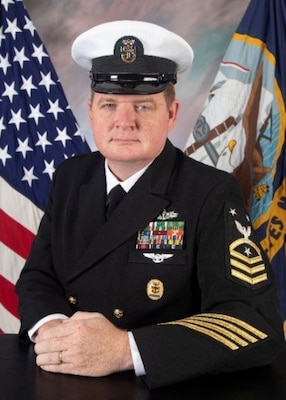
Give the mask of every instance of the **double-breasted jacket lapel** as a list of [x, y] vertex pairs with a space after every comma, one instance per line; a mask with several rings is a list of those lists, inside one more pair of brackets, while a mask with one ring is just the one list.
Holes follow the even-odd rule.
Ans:
[[[175, 164], [176, 151], [168, 141], [165, 149], [161, 154], [151, 165], [145, 173], [123, 199], [108, 221], [104, 221], [105, 199], [105, 195], [99, 195], [94, 201], [94, 212], [99, 214], [89, 218], [88, 227], [84, 228], [86, 238], [89, 243], [74, 269], [70, 279], [74, 279], [78, 275], [95, 264], [135, 234], [158, 216], [168, 205], [170, 201], [167, 191], [169, 181]], [[98, 182], [101, 189], [105, 189], [105, 183], [102, 182], [102, 174], [98, 173], [94, 182], [82, 188], [82, 194], [83, 198], [82, 205], [83, 207], [88, 204], [87, 196], [95, 191], [93, 185], [97, 185], [97, 193], [99, 193], [98, 188]], [[88, 217], [88, 210], [84, 208], [81, 212], [85, 214], [85, 221]]]
[[86, 247], [92, 240], [101, 227], [105, 222], [106, 186], [106, 182], [104, 168], [104, 160], [102, 157], [99, 162], [101, 164], [95, 171], [92, 179], [80, 187], [80, 191], [79, 212], [80, 232], [83, 238], [83, 245]]

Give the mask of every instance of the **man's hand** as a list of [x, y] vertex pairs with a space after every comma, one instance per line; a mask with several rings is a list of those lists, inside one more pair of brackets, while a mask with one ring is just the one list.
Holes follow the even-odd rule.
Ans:
[[77, 312], [70, 318], [51, 325], [46, 324], [39, 330], [36, 338], [35, 351], [37, 355], [36, 364], [46, 371], [98, 377], [125, 370], [133, 369], [133, 365], [127, 332], [116, 327], [100, 313]]
[[57, 326], [62, 323], [64, 319], [55, 319], [44, 323], [37, 331], [35, 335], [35, 339], [38, 334], [41, 334], [47, 330], [53, 327]]

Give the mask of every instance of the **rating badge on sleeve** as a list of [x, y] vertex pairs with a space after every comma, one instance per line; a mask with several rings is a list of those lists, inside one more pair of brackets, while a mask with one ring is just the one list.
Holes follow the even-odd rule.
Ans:
[[239, 281], [244, 284], [253, 288], [264, 282], [268, 281], [268, 277], [265, 264], [259, 246], [253, 240], [252, 226], [249, 217], [244, 210], [229, 203], [228, 203], [225, 208], [227, 243], [229, 254], [229, 264], [230, 266], [229, 273], [232, 278]]

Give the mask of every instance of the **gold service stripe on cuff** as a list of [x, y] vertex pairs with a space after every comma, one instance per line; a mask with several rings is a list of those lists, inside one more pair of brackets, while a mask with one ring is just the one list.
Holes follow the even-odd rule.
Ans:
[[176, 321], [167, 323], [165, 324], [181, 325], [188, 328], [199, 332], [211, 337], [212, 338], [228, 347], [232, 350], [235, 350], [239, 349], [239, 346], [222, 336], [215, 332], [201, 326], [199, 326], [190, 322], [186, 322], [185, 320], [179, 320], [181, 321]]
[[195, 318], [196, 320], [207, 321], [212, 322], [218, 325], [220, 325], [234, 332], [238, 335], [242, 337], [251, 343], [255, 343], [257, 340], [258, 339], [254, 337], [244, 330], [240, 329], [237, 325], [232, 324], [232, 323], [221, 320], [214, 318], [208, 317], [196, 316]]
[[[219, 333], [226, 337], [233, 342], [237, 343], [238, 345], [242, 347], [246, 347], [249, 343], [231, 331], [230, 331], [224, 327], [223, 328], [220, 326], [214, 323], [203, 321], [198, 320], [200, 319], [192, 318], [191, 320], [187, 320], [186, 322], [191, 324], [195, 324], [199, 326], [202, 326], [209, 329], [209, 330], [218, 332]], [[257, 341], [257, 339], [254, 340]]]
[[268, 337], [268, 335], [249, 324], [244, 321], [232, 316], [224, 314], [212, 313], [201, 313], [203, 314], [198, 314], [194, 316], [203, 316], [216, 318], [220, 320], [225, 320], [240, 326], [260, 339], [264, 339]]
[[[191, 317], [175, 321], [164, 323], [161, 325], [169, 324], [176, 325], [180, 325], [193, 330], [204, 334], [223, 344], [227, 347], [233, 350], [239, 349], [239, 346], [245, 347], [251, 343], [255, 343], [259, 339], [264, 339], [268, 337], [265, 333], [259, 330], [246, 322], [234, 317], [225, 314], [209, 313], [201, 313], [203, 314], [198, 314]], [[222, 329], [219, 325], [223, 325]], [[248, 341], [243, 340], [242, 337]]]

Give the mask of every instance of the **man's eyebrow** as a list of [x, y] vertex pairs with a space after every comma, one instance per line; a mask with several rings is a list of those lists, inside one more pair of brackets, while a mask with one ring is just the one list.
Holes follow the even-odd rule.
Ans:
[[111, 98], [102, 97], [104, 98], [101, 98], [98, 100], [98, 104], [107, 103], [116, 103], [117, 101], [113, 98], [109, 97]]
[[136, 100], [135, 98], [134, 103], [138, 104], [136, 103], [151, 103], [155, 104], [156, 103], [153, 98], [143, 98]]
[[[147, 103], [156, 104], [156, 101], [152, 98], [146, 97], [142, 97], [144, 98], [136, 99], [136, 98], [131, 101], [133, 104], [138, 104]], [[100, 105], [102, 104], [111, 103], [115, 104], [119, 103], [117, 99], [113, 97], [103, 97], [98, 100], [98, 104]]]

